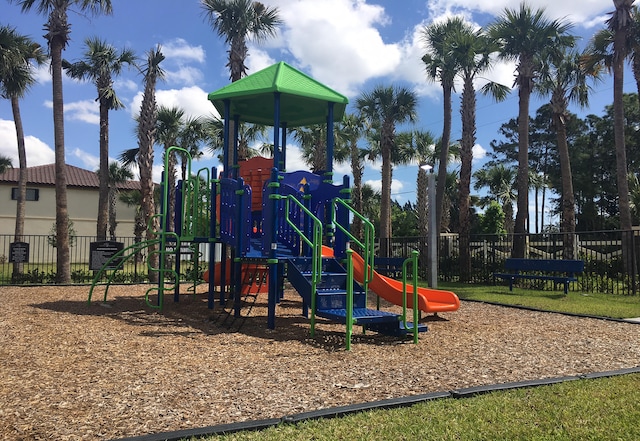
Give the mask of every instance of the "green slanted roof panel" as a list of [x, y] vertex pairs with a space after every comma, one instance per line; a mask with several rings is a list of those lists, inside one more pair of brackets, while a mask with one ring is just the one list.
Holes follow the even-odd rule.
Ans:
[[280, 121], [290, 127], [326, 123], [328, 112], [328, 102], [334, 103], [334, 121], [341, 121], [349, 99], [282, 61], [258, 72], [243, 78], [209, 94], [208, 98], [214, 105], [220, 114], [224, 117], [224, 101], [229, 99], [231, 106], [231, 116], [239, 115], [240, 121], [269, 125], [274, 125], [274, 92], [281, 92]]

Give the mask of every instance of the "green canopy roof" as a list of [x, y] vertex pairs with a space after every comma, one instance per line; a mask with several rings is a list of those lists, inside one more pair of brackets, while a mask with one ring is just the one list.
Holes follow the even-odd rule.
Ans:
[[274, 126], [274, 93], [279, 91], [281, 95], [280, 116], [280, 122], [285, 123], [290, 127], [326, 123], [328, 114], [328, 102], [334, 103], [334, 121], [342, 121], [348, 100], [345, 96], [338, 93], [284, 62], [280, 62], [243, 78], [209, 94], [208, 98], [214, 105], [220, 114], [224, 117], [224, 101], [229, 99], [231, 106], [231, 115], [239, 115], [241, 121]]

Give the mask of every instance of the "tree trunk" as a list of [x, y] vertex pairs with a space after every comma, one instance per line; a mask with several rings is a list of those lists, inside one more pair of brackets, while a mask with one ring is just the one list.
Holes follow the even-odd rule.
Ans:
[[391, 207], [392, 159], [391, 153], [393, 138], [392, 129], [389, 124], [385, 122], [383, 126], [381, 138], [381, 150], [382, 162], [381, 177], [382, 179], [380, 217], [380, 251], [382, 257], [391, 257], [390, 247], [391, 229]]
[[461, 114], [462, 120], [462, 139], [460, 155], [461, 161], [459, 188], [459, 236], [460, 270], [460, 281], [465, 282], [469, 281], [471, 276], [471, 258], [469, 246], [471, 225], [470, 227], [470, 192], [473, 151], [476, 130], [475, 123], [475, 116], [476, 100], [474, 87], [471, 78], [466, 78], [462, 98]]
[[[27, 167], [26, 153], [24, 137], [24, 131], [22, 123], [18, 97], [12, 94], [11, 99], [12, 109], [16, 132], [19, 164], [18, 195], [17, 199], [14, 238], [14, 242], [22, 242], [24, 239], [24, 222], [26, 205]], [[14, 262], [13, 269], [12, 280], [16, 280], [23, 271], [23, 262]]]
[[572, 174], [567, 141], [566, 126], [562, 114], [554, 113], [554, 124], [556, 128], [557, 134], [558, 151], [560, 164], [562, 188], [561, 195], [562, 218], [560, 224], [563, 235], [563, 259], [574, 259], [575, 237], [575, 202], [572, 181]]
[[109, 125], [108, 114], [108, 105], [105, 98], [100, 98], [100, 107], [99, 111], [100, 115], [99, 142], [99, 191], [97, 221], [97, 240], [101, 241], [106, 240], [107, 235], [109, 198], [109, 136], [108, 129]]
[[420, 240], [419, 249], [419, 270], [421, 277], [426, 278], [428, 273], [428, 228], [429, 224], [428, 211], [428, 182], [427, 171], [422, 168], [425, 164], [424, 162], [419, 164], [416, 187], [417, 189], [416, 204], [416, 208], [418, 224], [418, 232]]
[[436, 189], [436, 212], [437, 234], [440, 233], [442, 225], [444, 195], [446, 188], [447, 169], [452, 119], [452, 86], [443, 85], [443, 95], [444, 115], [443, 132], [441, 142], [441, 147], [438, 168], [438, 173]]
[[517, 185], [517, 211], [514, 226], [514, 243], [512, 251], [512, 257], [525, 257], [525, 250], [528, 215], [528, 193], [529, 189], [528, 180], [528, 162], [529, 128], [528, 120], [529, 105], [531, 90], [531, 82], [526, 80], [519, 82], [519, 103], [518, 126], [518, 162]]
[[[363, 210], [362, 195], [362, 184], [363, 166], [358, 154], [358, 147], [356, 141], [350, 145], [351, 166], [353, 177], [353, 187], [351, 195], [352, 205], [355, 211], [361, 214]], [[353, 220], [351, 234], [362, 242], [363, 240], [363, 227], [362, 220], [356, 216]]]
[[[626, 27], [616, 29], [614, 40], [614, 49], [613, 72], [614, 94], [613, 104], [614, 112], [614, 138], [616, 154], [616, 174], [619, 197], [620, 228], [623, 232], [632, 230], [632, 223], [629, 199], [629, 191], [625, 143], [623, 90], [624, 74]], [[630, 270], [632, 263], [630, 259], [632, 250], [630, 241], [623, 241], [623, 260], [626, 270]]]
[[54, 37], [50, 42], [53, 108], [55, 165], [56, 235], [57, 279], [57, 283], [70, 283], [70, 255], [69, 220], [67, 198], [67, 186], [64, 139], [64, 111], [62, 69], [62, 51], [64, 47], [64, 40]]

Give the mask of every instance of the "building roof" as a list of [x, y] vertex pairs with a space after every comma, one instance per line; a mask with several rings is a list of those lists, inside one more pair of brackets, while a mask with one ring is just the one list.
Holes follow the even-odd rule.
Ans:
[[342, 120], [348, 100], [345, 96], [333, 90], [284, 62], [279, 62], [262, 70], [243, 78], [209, 94], [208, 98], [214, 105], [220, 114], [224, 117], [224, 104], [227, 100], [230, 104], [231, 115], [237, 115], [241, 121], [274, 126], [274, 98], [276, 93], [280, 93], [280, 123], [286, 123], [288, 127], [316, 124], [326, 124], [328, 113], [328, 104], [333, 103], [333, 118], [336, 122]]
[[[97, 173], [67, 164], [66, 167], [67, 187], [94, 188], [99, 188], [99, 179]], [[55, 186], [55, 164], [48, 164], [46, 165], [36, 166], [27, 168], [27, 185]], [[0, 174], [0, 183], [18, 183], [19, 173], [19, 168], [11, 168]], [[124, 190], [139, 190], [140, 186], [139, 181], [128, 181], [117, 184], [117, 188]]]

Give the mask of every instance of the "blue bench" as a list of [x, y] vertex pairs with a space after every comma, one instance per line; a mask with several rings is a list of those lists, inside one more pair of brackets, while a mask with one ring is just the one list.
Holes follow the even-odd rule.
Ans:
[[567, 294], [569, 283], [577, 280], [576, 275], [584, 271], [584, 261], [580, 260], [563, 260], [541, 259], [507, 258], [505, 262], [505, 270], [510, 272], [492, 274], [495, 278], [500, 278], [509, 281], [509, 288], [511, 292], [515, 279], [526, 279], [549, 280], [553, 281], [554, 285], [560, 283], [564, 283], [564, 293]]

